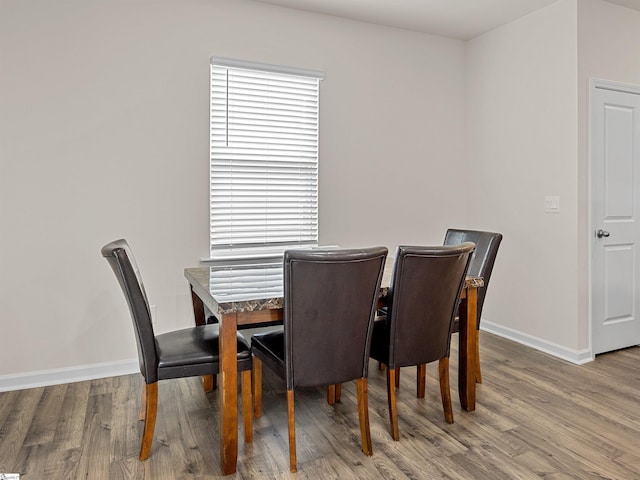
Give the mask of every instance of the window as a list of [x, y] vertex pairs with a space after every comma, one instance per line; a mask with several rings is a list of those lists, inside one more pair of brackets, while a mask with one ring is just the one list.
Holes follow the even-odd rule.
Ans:
[[318, 136], [320, 72], [244, 62], [214, 57], [211, 62], [210, 206], [210, 229], [211, 259], [219, 258], [280, 255], [287, 246], [317, 245], [318, 235]]

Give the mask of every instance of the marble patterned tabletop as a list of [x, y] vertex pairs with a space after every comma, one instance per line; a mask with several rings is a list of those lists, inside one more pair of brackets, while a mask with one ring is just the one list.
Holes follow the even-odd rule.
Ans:
[[[187, 279], [198, 295], [213, 313], [221, 314], [283, 308], [283, 267], [281, 262], [266, 264], [221, 266], [186, 268], [184, 272]], [[381, 298], [387, 295], [393, 268], [393, 258], [388, 257], [385, 266], [380, 293]], [[465, 287], [481, 287], [484, 283], [481, 277], [467, 276]]]

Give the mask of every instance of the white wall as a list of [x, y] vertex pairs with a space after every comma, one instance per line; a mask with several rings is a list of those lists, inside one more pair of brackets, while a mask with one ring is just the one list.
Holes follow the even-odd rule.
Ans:
[[[467, 193], [461, 183], [464, 161], [464, 44], [459, 41], [280, 8], [244, 0], [57, 0], [1, 0], [0, 5], [0, 295], [0, 377], [128, 360], [136, 356], [128, 311], [111, 271], [98, 252], [102, 244], [126, 236], [134, 249], [152, 303], [157, 304], [159, 332], [192, 323], [188, 289], [182, 268], [195, 265], [208, 254], [208, 132], [209, 56], [216, 55], [324, 70], [326, 76], [321, 85], [320, 203], [321, 241], [349, 246], [361, 245], [441, 242], [447, 227], [465, 225]], [[491, 219], [491, 227], [502, 228], [508, 225]], [[512, 234], [508, 244], [515, 245], [516, 235]], [[535, 192], [538, 207], [542, 192]]]
[[[576, 248], [578, 207], [577, 108], [577, 27], [576, 0], [560, 0], [547, 7], [469, 41], [467, 45], [466, 71], [468, 110], [469, 212], [470, 224], [502, 232], [504, 237], [493, 274], [491, 291], [483, 312], [484, 325], [534, 345], [550, 347], [557, 354], [572, 358], [588, 345], [578, 339], [578, 253]], [[559, 195], [561, 212], [552, 214], [544, 212], [544, 198], [549, 195]]]
[[579, 316], [581, 320], [579, 333], [581, 341], [589, 341], [589, 279], [588, 275], [589, 241], [593, 237], [589, 225], [589, 141], [589, 80], [593, 78], [604, 79], [640, 86], [640, 12], [599, 0], [579, 0], [578, 5], [578, 37], [579, 41], [578, 70], [579, 120], [579, 214], [579, 242], [581, 262], [580, 279], [580, 302]]

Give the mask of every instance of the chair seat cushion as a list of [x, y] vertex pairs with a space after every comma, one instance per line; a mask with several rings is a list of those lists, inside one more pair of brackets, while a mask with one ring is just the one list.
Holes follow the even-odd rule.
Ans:
[[286, 378], [285, 361], [285, 357], [284, 334], [282, 330], [276, 330], [263, 333], [255, 334], [251, 337], [251, 345], [252, 353], [264, 363], [265, 363], [281, 377]]
[[[179, 377], [205, 375], [218, 373], [219, 351], [218, 347], [219, 329], [218, 323], [187, 328], [157, 335], [155, 339], [158, 353], [158, 365], [159, 379], [175, 378]], [[238, 364], [238, 370], [251, 369], [251, 356], [249, 344], [244, 336], [238, 332], [237, 336]]]

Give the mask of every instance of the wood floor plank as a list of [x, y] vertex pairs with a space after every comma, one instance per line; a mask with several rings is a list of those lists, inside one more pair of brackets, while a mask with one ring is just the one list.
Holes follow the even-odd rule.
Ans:
[[[575, 404], [566, 401], [564, 397], [555, 394], [553, 403], [548, 401], [552, 397], [545, 396], [541, 397], [539, 388], [536, 395], [532, 398], [533, 402], [525, 403], [519, 399], [514, 399], [508, 411], [505, 407], [505, 414], [510, 416], [512, 412], [521, 412], [526, 411], [533, 425], [532, 433], [537, 433], [549, 443], [561, 442], [563, 451], [583, 461], [595, 471], [601, 470], [601, 465], [606, 465], [622, 453], [620, 447], [624, 448], [624, 442], [638, 442], [638, 430], [634, 432], [612, 422], [600, 421], [596, 412], [575, 408]], [[617, 434], [624, 438], [623, 444], [613, 443], [607, 440], [614, 438]], [[601, 432], [596, 436], [592, 435], [594, 431]]]
[[86, 417], [89, 393], [91, 385], [90, 382], [77, 382], [68, 385], [66, 391], [65, 397], [62, 402], [62, 407], [59, 416], [53, 440], [56, 449], [62, 452], [75, 450], [79, 450], [82, 445], [82, 436]]
[[17, 455], [14, 468], [10, 471], [20, 473], [21, 478], [43, 478], [40, 473], [44, 471], [46, 467], [46, 461], [49, 451], [46, 445], [37, 444], [33, 445], [23, 445]]
[[[20, 464], [20, 451], [22, 450], [27, 433], [36, 413], [37, 406], [44, 390], [41, 386], [40, 388], [28, 389], [19, 391], [15, 397], [11, 395], [14, 400], [9, 408], [4, 408], [5, 416], [0, 423], [3, 427], [0, 431], [0, 466], [2, 472], [9, 472], [20, 473], [21, 469]], [[3, 392], [0, 396], [6, 395]]]
[[67, 385], [56, 385], [45, 387], [40, 398], [28, 431], [22, 445], [32, 445], [45, 444], [53, 440], [61, 413], [63, 402], [67, 389]]
[[[90, 478], [94, 480], [109, 480], [110, 462], [111, 464], [110, 451], [111, 437], [110, 433], [112, 417], [113, 397], [111, 393], [89, 394], [88, 401], [86, 419], [83, 433], [83, 437], [76, 475], [79, 478]], [[107, 384], [98, 386], [105, 388], [92, 388], [92, 392], [107, 392], [110, 388], [111, 381]], [[98, 385], [100, 382], [94, 381]]]
[[[178, 475], [176, 478], [187, 479], [201, 479], [207, 472], [203, 470], [202, 450], [198, 449], [193, 429], [199, 427], [191, 420], [195, 418], [193, 414], [198, 407], [198, 399], [206, 404], [206, 397], [200, 385], [197, 391], [191, 390], [191, 395], [179, 402], [170, 402], [169, 400], [178, 396], [178, 389], [185, 386], [185, 382], [162, 382], [162, 396], [159, 400], [159, 404], [164, 406], [161, 412], [163, 422], [166, 426], [165, 442], [169, 450], [169, 458], [173, 460], [175, 469]], [[203, 451], [208, 453], [208, 448]]]
[[20, 391], [8, 391], [0, 394], [0, 432], [4, 431], [4, 424], [6, 420], [9, 416], [11, 410], [19, 395], [20, 395]]
[[112, 379], [113, 395], [110, 452], [113, 460], [135, 456], [139, 453], [141, 441], [141, 432], [142, 422], [138, 421], [138, 411], [143, 385], [142, 376], [128, 376], [116, 377]]
[[66, 450], [59, 449], [54, 442], [45, 457], [44, 469], [40, 470], [38, 468], [37, 472], [43, 472], [41, 475], [37, 474], [31, 477], [26, 472], [24, 476], [28, 478], [69, 479], [75, 478], [81, 451], [79, 447]]
[[567, 480], [571, 479], [574, 480], [578, 478], [569, 473], [559, 473], [561, 470], [560, 466], [554, 457], [537, 451], [527, 450], [527, 451], [518, 456], [514, 457], [514, 463], [523, 469], [541, 478], [547, 478]]
[[[398, 394], [400, 441], [394, 443], [389, 434], [385, 373], [372, 361], [368, 386], [373, 457], [362, 454], [354, 383], [344, 383], [341, 402], [329, 407], [324, 388], [296, 390], [297, 475], [289, 473], [286, 394], [282, 381], [266, 369], [263, 373], [263, 416], [254, 421], [254, 443], [245, 446], [239, 424], [238, 467], [236, 476], [221, 477], [219, 462], [218, 391], [204, 394], [198, 378], [160, 382], [158, 417], [150, 459], [141, 463], [137, 458], [143, 425], [136, 419], [142, 379], [137, 374], [58, 386], [0, 393], [0, 471], [21, 473], [21, 480], [62, 479], [145, 479], [156, 480], [232, 478], [236, 479], [275, 478], [279, 479], [500, 480], [577, 480], [594, 479], [637, 480], [640, 469], [640, 346], [598, 356], [594, 362], [578, 366], [481, 331], [481, 357], [484, 384], [478, 385], [476, 412], [464, 412], [454, 400], [454, 425], [444, 421], [435, 366], [428, 365], [425, 399], [415, 398], [415, 369], [403, 369]], [[457, 342], [451, 343], [452, 398], [456, 398]]]
[[148, 464], [145, 462], [141, 462], [136, 458], [128, 457], [130, 458], [117, 459], [111, 462], [109, 468], [109, 476], [110, 480], [141, 480], [146, 478], [150, 479], [154, 477], [145, 474], [146, 468]]

